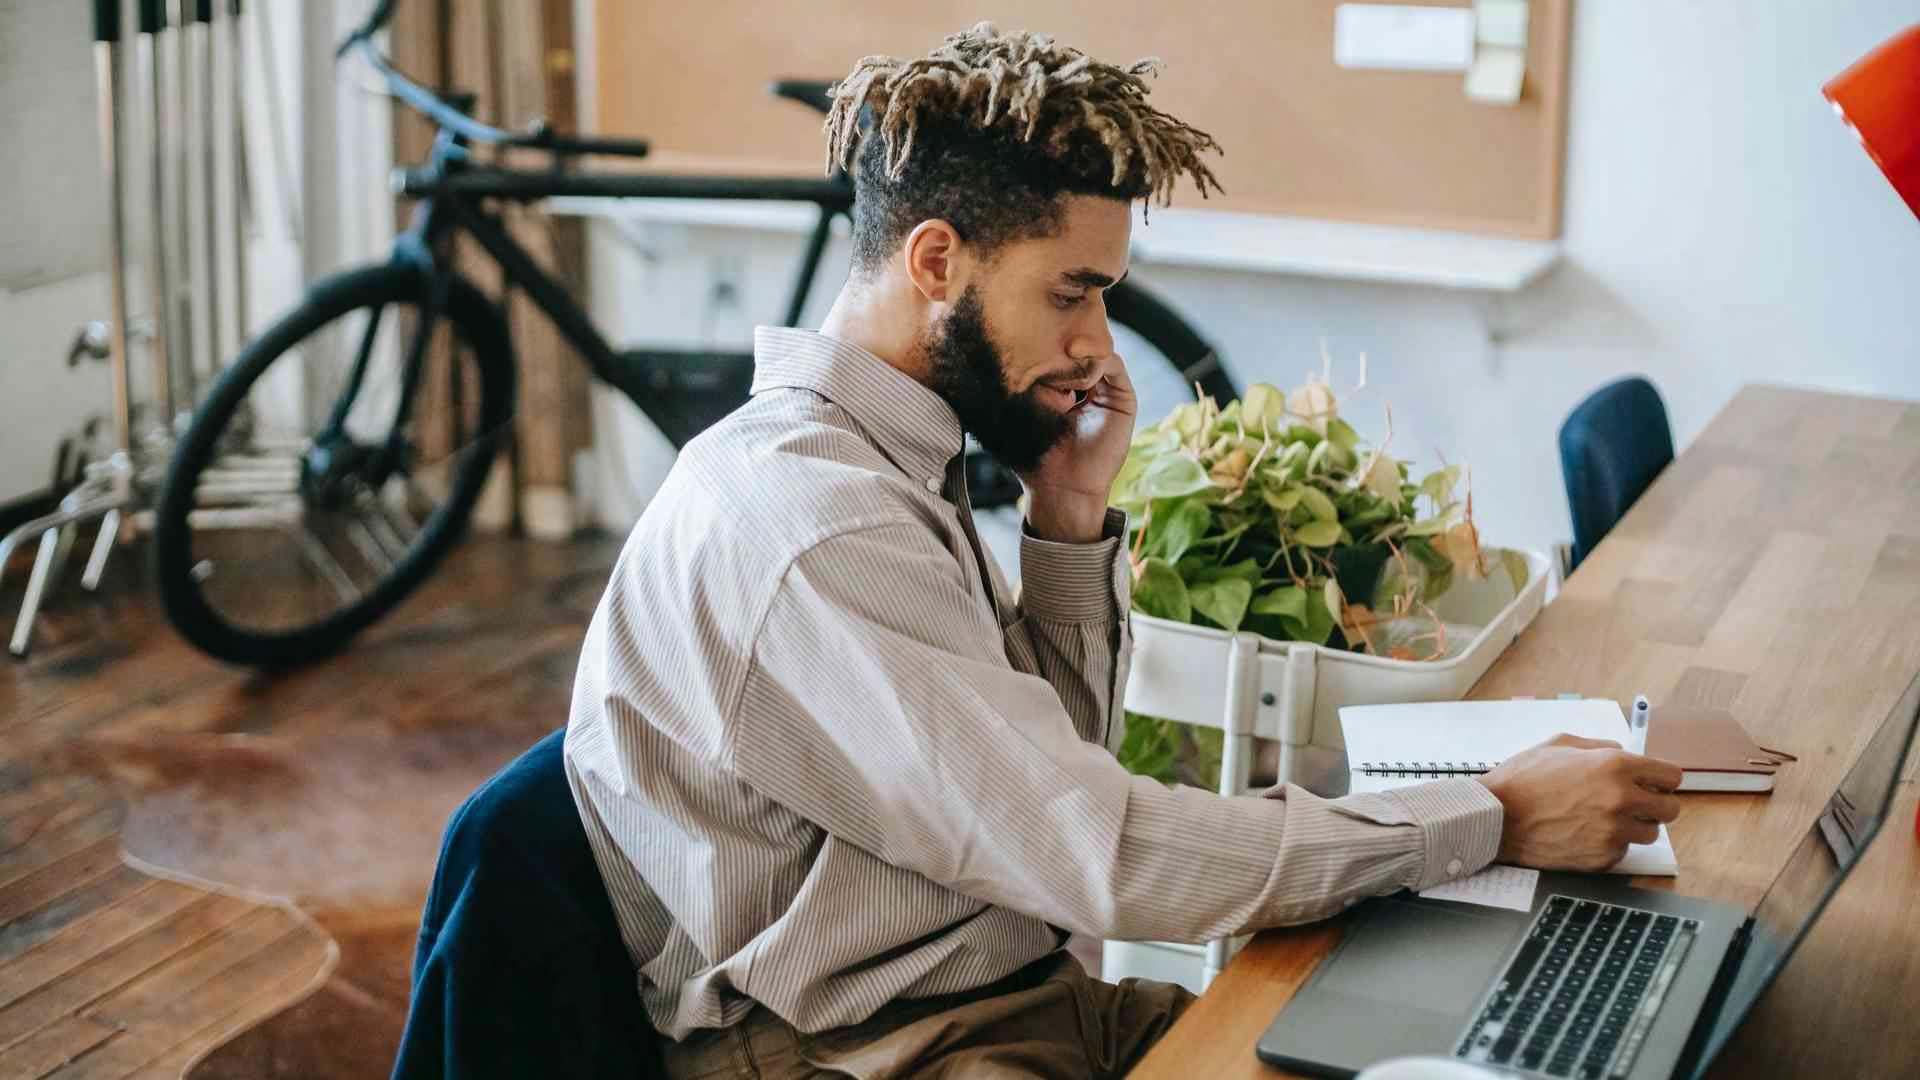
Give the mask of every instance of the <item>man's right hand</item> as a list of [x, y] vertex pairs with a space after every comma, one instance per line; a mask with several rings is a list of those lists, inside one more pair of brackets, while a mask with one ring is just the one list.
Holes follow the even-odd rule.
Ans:
[[1602, 871], [1620, 861], [1630, 843], [1650, 843], [1657, 838], [1659, 824], [1676, 819], [1682, 804], [1673, 793], [1684, 777], [1678, 765], [1625, 752], [1617, 743], [1562, 735], [1509, 758], [1479, 779], [1501, 802], [1505, 811], [1498, 862], [1539, 868]]

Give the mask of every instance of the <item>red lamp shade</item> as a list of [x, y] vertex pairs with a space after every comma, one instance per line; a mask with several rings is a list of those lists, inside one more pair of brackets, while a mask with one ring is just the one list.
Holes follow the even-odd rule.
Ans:
[[1916, 215], [1920, 217], [1920, 25], [1916, 25], [1894, 36], [1824, 85], [1823, 92], [1846, 123], [1854, 130], [1868, 153]]

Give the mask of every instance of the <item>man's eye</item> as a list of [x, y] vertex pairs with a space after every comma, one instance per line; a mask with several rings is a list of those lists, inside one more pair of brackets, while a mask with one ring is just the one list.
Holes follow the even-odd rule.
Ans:
[[1070, 308], [1082, 302], [1085, 298], [1084, 294], [1080, 295], [1069, 296], [1058, 294], [1053, 294], [1053, 299], [1055, 306], [1064, 309]]

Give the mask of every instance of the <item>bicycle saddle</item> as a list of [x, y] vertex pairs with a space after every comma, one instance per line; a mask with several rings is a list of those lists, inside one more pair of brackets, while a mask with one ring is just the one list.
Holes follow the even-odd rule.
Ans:
[[789, 79], [775, 81], [770, 88], [774, 95], [804, 104], [824, 114], [830, 110], [832, 100], [828, 92], [832, 85], [832, 81]]

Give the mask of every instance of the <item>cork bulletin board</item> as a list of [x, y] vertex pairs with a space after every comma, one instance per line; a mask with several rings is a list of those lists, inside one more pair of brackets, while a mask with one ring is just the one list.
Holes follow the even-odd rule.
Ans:
[[[918, 55], [978, 19], [1049, 33], [1102, 59], [1123, 63], [1154, 54], [1167, 64], [1153, 89], [1156, 105], [1215, 135], [1227, 153], [1214, 167], [1227, 193], [1202, 202], [1187, 188], [1175, 205], [1440, 228], [1547, 240], [1559, 234], [1571, 0], [1532, 0], [1525, 84], [1517, 106], [1486, 105], [1466, 98], [1461, 73], [1340, 69], [1332, 61], [1336, 0], [1209, 0], [1203, 3], [1127, 0], [1105, 2], [900, 0], [598, 0], [594, 5], [597, 128], [604, 132], [648, 137], [657, 150], [651, 170], [809, 175], [822, 169], [824, 146], [817, 117], [797, 104], [772, 98], [766, 86], [774, 77], [840, 78], [862, 54]], [[1459, 7], [1460, 0], [1398, 0]]]

